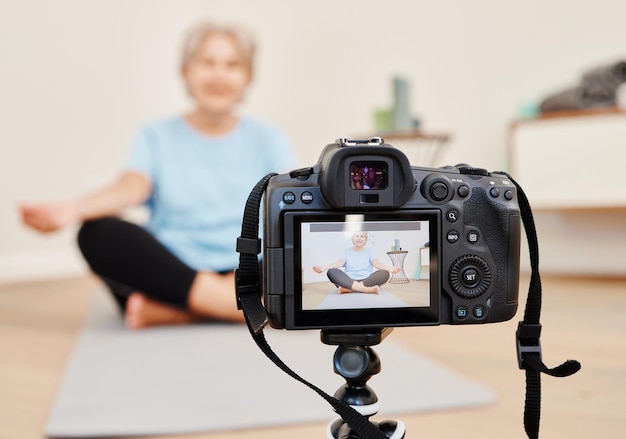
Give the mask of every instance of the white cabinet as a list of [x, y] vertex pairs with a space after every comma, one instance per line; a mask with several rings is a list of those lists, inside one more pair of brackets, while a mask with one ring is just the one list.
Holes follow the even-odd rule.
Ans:
[[[626, 113], [615, 110], [561, 115], [554, 117], [520, 121], [513, 124], [510, 133], [510, 155], [512, 176], [518, 181], [526, 193], [533, 209], [539, 241], [541, 269], [544, 273], [584, 276], [626, 277]], [[522, 245], [522, 268], [527, 272], [529, 267], [526, 245]]]
[[626, 112], [610, 111], [565, 114], [561, 116], [520, 121], [513, 124], [510, 134], [510, 154], [512, 175], [522, 186], [536, 209], [601, 208], [616, 208], [626, 207]]

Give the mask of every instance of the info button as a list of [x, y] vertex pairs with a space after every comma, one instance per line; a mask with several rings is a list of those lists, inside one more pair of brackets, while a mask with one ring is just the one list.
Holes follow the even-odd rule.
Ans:
[[446, 236], [448, 242], [452, 244], [458, 242], [460, 238], [460, 236], [459, 232], [455, 230], [452, 230], [448, 232]]

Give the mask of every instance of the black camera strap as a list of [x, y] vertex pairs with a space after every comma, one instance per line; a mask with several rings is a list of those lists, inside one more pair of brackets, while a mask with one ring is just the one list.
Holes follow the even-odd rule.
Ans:
[[261, 302], [261, 290], [258, 260], [258, 255], [261, 251], [261, 242], [258, 236], [259, 230], [259, 213], [262, 196], [269, 181], [275, 174], [269, 174], [258, 182], [252, 191], [247, 201], [244, 213], [241, 236], [237, 239], [237, 250], [240, 254], [240, 263], [239, 268], [235, 273], [236, 288], [238, 308], [243, 310], [247, 325], [254, 340], [263, 353], [282, 370], [291, 377], [309, 387], [328, 402], [339, 415], [364, 439], [387, 439], [386, 435], [379, 430], [365, 417], [348, 405], [329, 395], [321, 389], [307, 381], [287, 366], [270, 347], [264, 335], [263, 330], [268, 321], [268, 316]]
[[[258, 262], [258, 255], [261, 251], [261, 242], [258, 236], [259, 230], [259, 214], [261, 199], [270, 179], [277, 174], [269, 174], [258, 182], [248, 198], [245, 209], [241, 235], [237, 241], [237, 250], [240, 254], [240, 265], [235, 275], [238, 308], [243, 310], [247, 325], [254, 340], [264, 354], [288, 375], [312, 389], [328, 402], [350, 427], [357, 432], [362, 439], [386, 439], [386, 435], [376, 428], [368, 419], [353, 408], [329, 395], [294, 372], [274, 353], [262, 332], [269, 319], [261, 301], [262, 290]], [[574, 360], [568, 360], [559, 366], [550, 369], [543, 363], [540, 341], [541, 326], [539, 322], [540, 318], [542, 295], [539, 267], [538, 241], [533, 216], [527, 197], [517, 182], [506, 173], [498, 172], [511, 180], [518, 190], [518, 197], [522, 220], [526, 233], [530, 250], [531, 277], [524, 318], [519, 324], [516, 334], [516, 340], [519, 368], [526, 370], [526, 400], [524, 414], [525, 431], [530, 439], [538, 439], [540, 415], [541, 385], [541, 373], [557, 377], [567, 377], [577, 372], [581, 367], [580, 363]]]
[[529, 200], [519, 184], [508, 174], [504, 172], [496, 172], [507, 177], [516, 186], [521, 216], [528, 240], [531, 271], [531, 277], [523, 321], [519, 322], [516, 334], [516, 339], [518, 362], [520, 369], [524, 369], [526, 373], [526, 396], [524, 414], [524, 427], [529, 439], [537, 439], [539, 435], [540, 412], [541, 406], [541, 373], [556, 377], [566, 377], [572, 375], [580, 370], [581, 364], [575, 360], [568, 360], [555, 368], [549, 368], [543, 363], [540, 339], [541, 329], [540, 319], [542, 300], [542, 289], [539, 271], [539, 255], [538, 242], [535, 224]]

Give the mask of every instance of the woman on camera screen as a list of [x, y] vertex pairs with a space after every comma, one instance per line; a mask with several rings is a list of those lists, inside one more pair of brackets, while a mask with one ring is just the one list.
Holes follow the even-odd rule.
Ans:
[[[24, 224], [42, 232], [53, 232], [76, 222], [82, 222], [78, 237], [79, 247], [89, 266], [107, 285], [124, 313], [127, 326], [133, 328], [164, 324], [184, 323], [206, 317], [243, 322], [242, 313], [236, 309], [233, 270], [238, 264], [235, 242], [241, 231], [241, 220], [246, 199], [253, 186], [266, 173], [291, 169], [295, 162], [291, 146], [281, 131], [271, 125], [251, 117], [238, 115], [237, 108], [252, 80], [254, 45], [252, 38], [240, 29], [203, 22], [191, 30], [184, 41], [181, 66], [182, 78], [193, 103], [192, 111], [143, 126], [135, 140], [119, 178], [109, 186], [77, 200], [20, 206]], [[144, 227], [120, 219], [118, 215], [124, 208], [142, 204], [148, 207], [151, 216]]]
[[390, 274], [394, 274], [401, 271], [401, 267], [390, 267], [382, 263], [374, 257], [370, 249], [366, 247], [368, 236], [368, 232], [353, 232], [351, 237], [353, 245], [345, 250], [343, 257], [333, 263], [323, 266], [314, 266], [313, 271], [317, 273], [322, 273], [328, 269], [327, 275], [330, 281], [338, 287], [337, 293], [341, 294], [355, 292], [376, 294], [380, 293], [380, 287], [389, 280]]

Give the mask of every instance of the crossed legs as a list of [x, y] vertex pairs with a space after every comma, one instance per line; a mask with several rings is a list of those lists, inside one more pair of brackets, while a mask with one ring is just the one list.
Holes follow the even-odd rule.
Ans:
[[145, 230], [137, 225], [115, 218], [104, 218], [86, 222], [79, 231], [78, 240], [79, 246], [92, 271], [101, 277], [111, 291], [124, 314], [127, 325], [132, 328], [138, 328], [155, 325], [187, 323], [204, 318], [212, 318], [240, 322], [244, 322], [242, 313], [236, 309], [234, 286], [234, 276], [232, 272], [222, 273], [194, 270], [182, 262]]
[[389, 272], [384, 270], [378, 270], [369, 275], [367, 278], [360, 280], [355, 280], [343, 271], [336, 268], [328, 270], [327, 275], [330, 281], [338, 287], [339, 294], [353, 292], [357, 292], [378, 294], [380, 291], [380, 286], [387, 282], [390, 276]]

